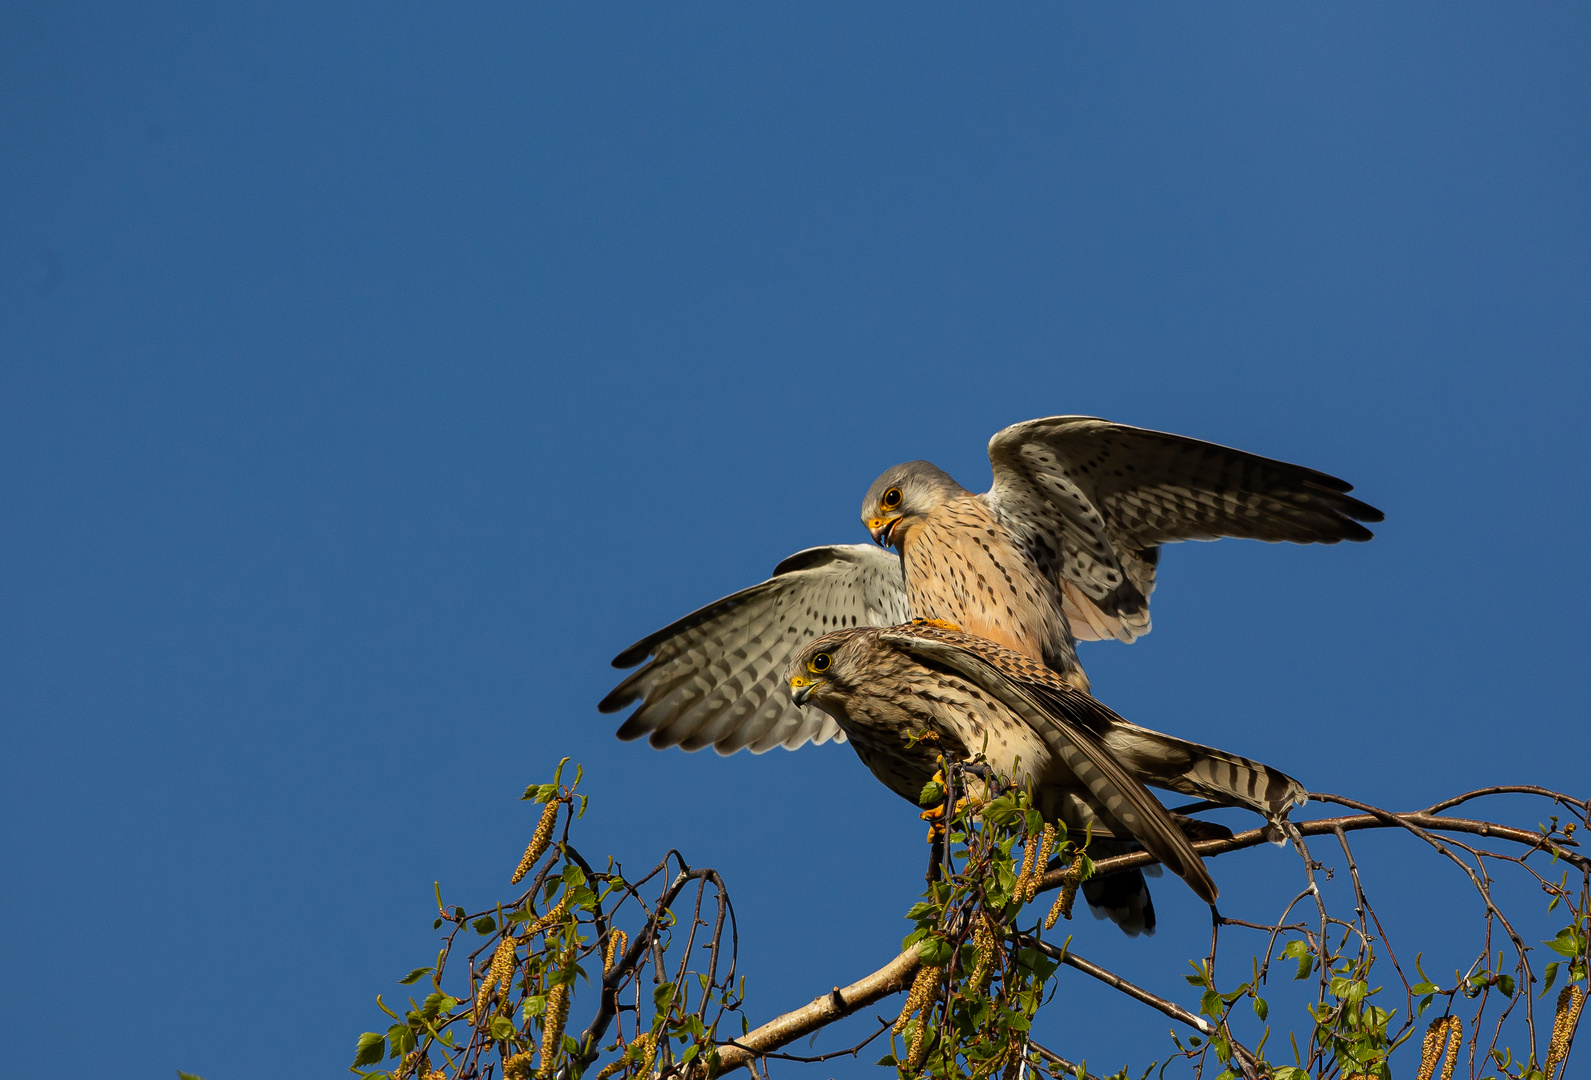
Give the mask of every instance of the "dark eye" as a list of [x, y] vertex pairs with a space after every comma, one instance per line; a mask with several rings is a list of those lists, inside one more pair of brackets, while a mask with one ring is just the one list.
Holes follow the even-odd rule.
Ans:
[[819, 673], [827, 670], [831, 665], [831, 658], [829, 654], [825, 653], [818, 653], [809, 660], [809, 669], [814, 672]]
[[883, 496], [881, 502], [884, 509], [888, 510], [893, 509], [899, 506], [902, 500], [902, 494], [899, 488], [891, 488], [886, 491]]

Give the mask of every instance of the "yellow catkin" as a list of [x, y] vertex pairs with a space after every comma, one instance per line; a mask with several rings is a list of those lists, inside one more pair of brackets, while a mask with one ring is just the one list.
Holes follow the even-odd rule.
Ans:
[[446, 1074], [440, 1069], [434, 1068], [426, 1075], [425, 1080], [447, 1080]]
[[1429, 1026], [1423, 1041], [1421, 1062], [1416, 1080], [1432, 1080], [1438, 1063], [1442, 1060], [1445, 1046], [1446, 1060], [1442, 1073], [1442, 1080], [1450, 1080], [1456, 1063], [1462, 1038], [1463, 1024], [1461, 1018], [1448, 1016], [1435, 1019]]
[[548, 930], [561, 922], [567, 910], [567, 897], [560, 899], [559, 903], [529, 926], [524, 932], [524, 937], [529, 938]]
[[[640, 1059], [638, 1063], [640, 1076], [649, 1077], [655, 1053], [653, 1049], [653, 1033], [647, 1032], [639, 1036], [630, 1046], [641, 1046]], [[628, 1046], [625, 1053], [604, 1067], [597, 1075], [596, 1080], [606, 1080], [613, 1075], [626, 1068], [628, 1063]]]
[[904, 1066], [908, 1072], [916, 1072], [920, 1069], [926, 1057], [929, 1046], [927, 1032], [929, 1017], [926, 1008], [918, 1018], [910, 1038], [907, 1061]]
[[1025, 902], [1028, 892], [1028, 882], [1033, 877], [1034, 863], [1037, 852], [1036, 838], [1029, 834], [1024, 845], [1024, 854], [1022, 867], [1018, 875], [1014, 891], [1015, 897]]
[[[569, 1009], [569, 983], [561, 980], [549, 990], [546, 999], [543, 1021], [543, 1037], [541, 1047], [541, 1063], [537, 1075], [540, 1080], [547, 1080], [551, 1077], [562, 1048], [563, 1032]], [[575, 950], [571, 947], [563, 954], [560, 974], [565, 974], [575, 961]]]
[[508, 1058], [503, 1065], [503, 1074], [504, 1080], [530, 1080], [532, 1073], [532, 1054], [527, 1051], [521, 1051]]
[[969, 983], [973, 988], [981, 990], [990, 973], [998, 947], [996, 936], [990, 924], [988, 912], [980, 911], [975, 917], [972, 940], [974, 946], [976, 959]]
[[1081, 883], [1083, 863], [1083, 854], [1079, 851], [1070, 866], [1064, 883], [1044, 922], [1044, 929], [1051, 929], [1059, 918], [1063, 917], [1070, 921], [1073, 907], [1078, 889]]
[[923, 965], [918, 971], [910, 988], [906, 1002], [892, 1029], [892, 1034], [900, 1034], [905, 1028], [912, 1014], [925, 1006], [931, 993], [935, 990], [942, 972], [941, 967]]
[[517, 884], [522, 880], [549, 846], [561, 802], [555, 798], [547, 803], [531, 841], [526, 850], [511, 879], [511, 884]]
[[516, 949], [518, 942], [515, 938], [505, 935], [499, 943], [494, 953], [487, 973], [484, 977], [477, 996], [475, 1010], [477, 1017], [483, 1015], [492, 998], [494, 992], [500, 983], [504, 986], [505, 995], [512, 981], [512, 976], [516, 960]]
[[1057, 835], [1057, 831], [1053, 823], [1046, 823], [1043, 828], [1037, 854], [1036, 861], [1030, 870], [1028, 860], [1024, 857], [1024, 866], [1023, 877], [1018, 886], [1018, 896], [1024, 904], [1031, 902], [1037, 891], [1039, 883], [1049, 862]]
[[1585, 992], [1577, 985], [1570, 984], [1564, 987], [1558, 998], [1556, 1013], [1545, 1069], [1546, 1080], [1553, 1080], [1555, 1071], [1566, 1059], [1572, 1037], [1585, 1001]]
[[648, 1032], [643, 1038], [645, 1048], [642, 1058], [638, 1075], [650, 1078], [657, 1053], [658, 1041], [655, 1032]]
[[603, 972], [605, 977], [612, 970], [615, 958], [623, 954], [627, 947], [627, 936], [623, 930], [614, 929], [610, 931], [607, 949], [605, 954]]

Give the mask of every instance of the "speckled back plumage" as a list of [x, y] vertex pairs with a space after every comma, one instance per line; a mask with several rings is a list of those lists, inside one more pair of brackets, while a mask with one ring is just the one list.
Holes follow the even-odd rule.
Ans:
[[[1276, 821], [1305, 798], [1301, 784], [1265, 765], [1130, 724], [1042, 662], [986, 639], [930, 623], [916, 622], [895, 627], [846, 629], [816, 638], [793, 657], [785, 678], [841, 725], [864, 764], [892, 790], [913, 803], [935, 768], [937, 753], [956, 760], [982, 756], [996, 771], [1029, 790], [1046, 818], [1064, 821], [1070, 829], [1139, 842], [1208, 901], [1215, 900], [1216, 886], [1178, 825], [1144, 785], [1148, 783], [1255, 810]], [[1154, 917], [1144, 890], [1128, 883], [1122, 905], [1151, 930]], [[913, 736], [929, 732], [936, 740], [909, 745]], [[821, 672], [810, 667], [820, 653], [825, 660]]]

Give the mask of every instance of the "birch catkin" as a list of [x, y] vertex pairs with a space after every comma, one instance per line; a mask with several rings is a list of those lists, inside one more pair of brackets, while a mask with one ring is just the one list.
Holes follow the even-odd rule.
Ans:
[[1442, 1073], [1442, 1080], [1450, 1080], [1455, 1066], [1462, 1037], [1463, 1024], [1459, 1017], [1437, 1017], [1429, 1026], [1423, 1042], [1421, 1063], [1417, 1075], [1417, 1080], [1432, 1080], [1437, 1064], [1443, 1058], [1444, 1046], [1446, 1051], [1446, 1060]]
[[1057, 830], [1053, 823], [1046, 823], [1043, 828], [1036, 860], [1030, 870], [1027, 858], [1024, 859], [1024, 875], [1018, 890], [1018, 895], [1024, 904], [1031, 902], [1036, 892], [1041, 878], [1049, 861], [1057, 836]]
[[1577, 985], [1571, 984], [1564, 987], [1559, 996], [1545, 1070], [1547, 1080], [1554, 1080], [1554, 1072], [1566, 1059], [1572, 1037], [1585, 1001], [1585, 992]]
[[627, 936], [624, 931], [615, 928], [610, 931], [608, 943], [604, 959], [603, 972], [605, 976], [611, 972], [616, 957], [622, 955], [627, 947]]
[[900, 1034], [905, 1028], [912, 1014], [922, 1008], [937, 985], [943, 968], [924, 965], [920, 968], [910, 988], [906, 1002], [892, 1029], [892, 1034]]
[[567, 910], [567, 896], [560, 899], [559, 903], [529, 926], [525, 932], [525, 937], [530, 938], [551, 928], [561, 922]]
[[516, 959], [517, 940], [505, 934], [494, 952], [487, 974], [483, 980], [477, 996], [475, 1011], [477, 1016], [483, 1015], [499, 983], [503, 984], [505, 995], [512, 982], [512, 977]]
[[1044, 922], [1044, 929], [1051, 929], [1059, 918], [1064, 917], [1070, 920], [1077, 892], [1082, 880], [1083, 854], [1079, 851], [1070, 866], [1064, 883]]
[[559, 808], [561, 804], [559, 800], [555, 799], [548, 802], [530, 843], [526, 850], [511, 879], [511, 884], [519, 883], [549, 847]]
[[[537, 1075], [540, 1080], [549, 1080], [562, 1049], [563, 1033], [569, 1010], [569, 983], [561, 980], [548, 991], [543, 1020], [543, 1037], [541, 1047], [541, 1063]], [[561, 962], [559, 976], [567, 975], [575, 960], [575, 950], [572, 946], [564, 952]]]

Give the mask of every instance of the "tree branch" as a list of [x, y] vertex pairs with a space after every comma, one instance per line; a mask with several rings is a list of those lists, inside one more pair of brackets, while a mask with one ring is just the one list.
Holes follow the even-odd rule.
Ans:
[[[1396, 813], [1397, 821], [1389, 821], [1372, 814], [1355, 815], [1298, 822], [1294, 823], [1302, 835], [1309, 836], [1368, 829], [1401, 828], [1405, 822], [1430, 831], [1466, 833], [1507, 840], [1550, 853], [1582, 871], [1591, 871], [1591, 859], [1567, 850], [1558, 841], [1549, 841], [1539, 833], [1484, 821], [1447, 817], [1426, 812]], [[1211, 857], [1271, 842], [1261, 828], [1239, 833], [1229, 838], [1194, 842], [1192, 846], [1201, 856]], [[1146, 852], [1135, 852], [1095, 861], [1095, 876], [1154, 864], [1156, 860]], [[1038, 891], [1047, 891], [1064, 885], [1068, 872], [1065, 867], [1048, 871], [1040, 880]]]
[[910, 983], [921, 962], [918, 946], [913, 946], [879, 970], [843, 988], [837, 987], [803, 1007], [784, 1014], [727, 1044], [721, 1044], [719, 1074], [746, 1066], [760, 1056], [788, 1044], [860, 1009], [906, 988]]
[[[749, 1065], [754, 1059], [811, 1034], [859, 1009], [907, 988], [921, 960], [916, 948], [905, 951], [881, 969], [843, 988], [836, 988], [804, 1006], [771, 1020], [738, 1039], [720, 1044], [720, 1074]], [[1351, 831], [1405, 827], [1406, 823], [1428, 830], [1471, 834], [1502, 839], [1553, 854], [1583, 871], [1591, 871], [1591, 859], [1567, 850], [1538, 833], [1485, 821], [1448, 817], [1425, 811], [1396, 814], [1397, 822], [1372, 814], [1350, 815], [1294, 823], [1302, 835], [1339, 835]], [[1054, 957], [1208, 1036], [1214, 1029], [1205, 1019], [1086, 960], [1036, 939], [1025, 940]], [[1271, 842], [1264, 829], [1253, 829], [1225, 839], [1195, 842], [1194, 850], [1209, 858]], [[1145, 851], [1101, 859], [1095, 863], [1095, 876], [1153, 864], [1155, 860]], [[1064, 885], [1068, 870], [1059, 869], [1043, 874], [1037, 891], [1047, 891]], [[1439, 806], [1452, 805], [1478, 795], [1509, 792], [1548, 794], [1544, 789], [1504, 788], [1480, 791]]]

